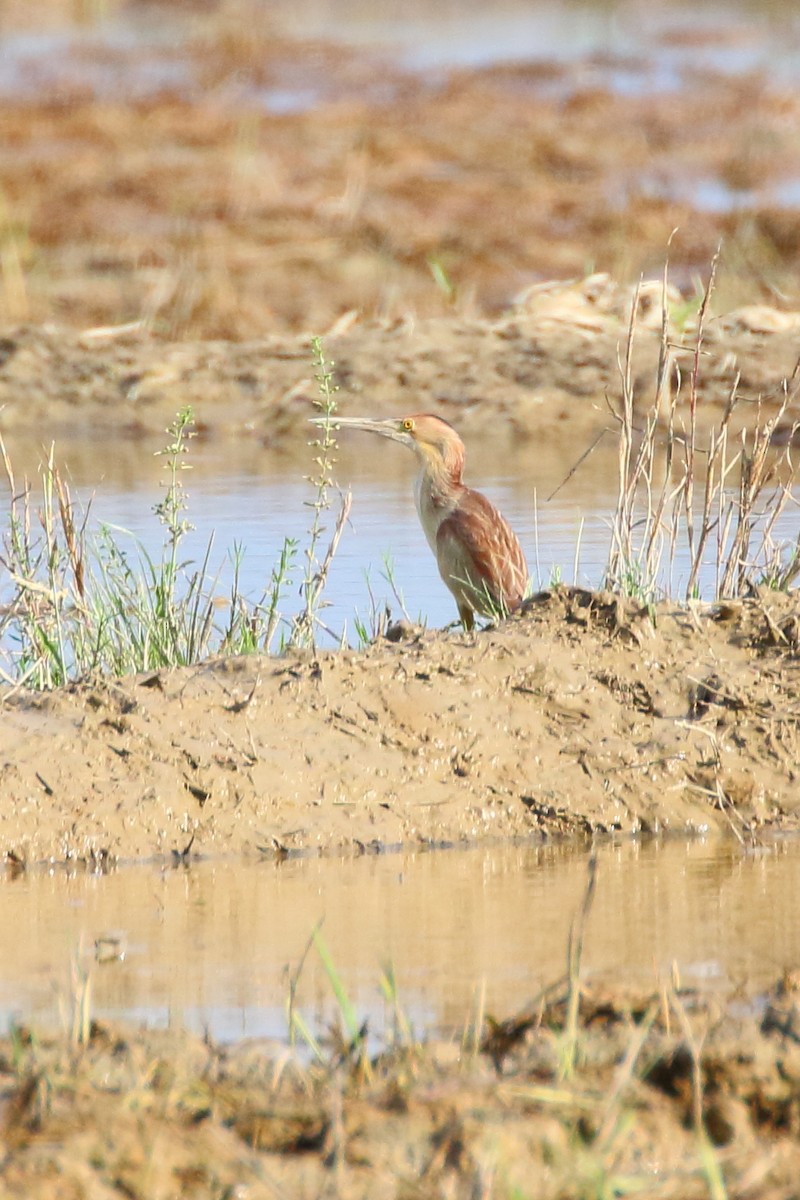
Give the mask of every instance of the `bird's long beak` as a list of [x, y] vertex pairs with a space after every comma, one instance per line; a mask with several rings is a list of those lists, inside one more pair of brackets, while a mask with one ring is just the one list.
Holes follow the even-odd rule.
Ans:
[[[411, 439], [408, 433], [402, 430], [400, 421], [395, 419], [381, 420], [369, 418], [356, 418], [334, 417], [330, 419], [330, 424], [335, 428], [356, 429], [362, 431], [378, 434], [406, 445], [411, 444]], [[310, 418], [310, 423], [320, 426], [325, 425], [328, 419], [323, 417]]]

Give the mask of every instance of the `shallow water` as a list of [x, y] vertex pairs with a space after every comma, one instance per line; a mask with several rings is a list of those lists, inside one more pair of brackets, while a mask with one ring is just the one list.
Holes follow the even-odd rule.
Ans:
[[[386, 575], [389, 563], [409, 617], [438, 628], [456, 618], [454, 602], [441, 580], [418, 521], [412, 493], [414, 463], [382, 471], [374, 456], [370, 462], [337, 473], [343, 487], [353, 489], [350, 519], [333, 563], [326, 592], [325, 622], [337, 637], [347, 630], [352, 641], [354, 616], [369, 620], [374, 607], [381, 613], [387, 604], [396, 617], [403, 611]], [[234, 473], [192, 479], [191, 515], [197, 527], [192, 539], [197, 557], [212, 531], [216, 538], [216, 553], [211, 560], [220, 561], [236, 539], [244, 545], [242, 591], [256, 600], [278, 557], [285, 535], [298, 540], [295, 579], [286, 592], [284, 612], [297, 610], [296, 594], [306, 564], [303, 555], [312, 514], [307, 506], [315, 493], [296, 464], [288, 464], [267, 474], [250, 477]], [[573, 579], [575, 554], [581, 527], [581, 514], [576, 500], [546, 503], [512, 467], [496, 467], [480, 475], [480, 486], [502, 510], [524, 544], [535, 577], [545, 586], [554, 574]], [[158, 535], [149, 508], [159, 493], [110, 493], [97, 494], [96, 515], [123, 525], [154, 546]], [[600, 579], [609, 535], [601, 510], [585, 520], [578, 573], [582, 579]], [[336, 507], [328, 514], [319, 552], [324, 553], [335, 522]], [[224, 565], [221, 594], [230, 572], [229, 562]]]
[[[357, 620], [368, 628], [388, 607], [394, 620], [403, 615], [401, 600], [410, 619], [437, 629], [457, 619], [454, 601], [441, 580], [418, 521], [413, 498], [414, 461], [403, 448], [367, 441], [369, 453], [363, 454], [363, 436], [353, 435], [340, 445], [335, 475], [342, 490], [353, 492], [350, 517], [334, 559], [325, 593], [323, 644], [358, 643]], [[304, 448], [292, 455], [266, 452], [255, 443], [196, 440], [190, 447], [191, 470], [181, 476], [188, 498], [186, 517], [194, 527], [182, 545], [189, 572], [198, 567], [213, 537], [208, 570], [223, 609], [233, 579], [233, 548], [241, 545], [240, 591], [251, 604], [261, 599], [286, 537], [297, 539], [297, 555], [280, 608], [287, 620], [300, 609], [299, 591], [306, 565], [304, 554], [313, 513], [308, 505], [316, 493], [305, 477], [311, 469], [311, 450]], [[470, 439], [466, 478], [491, 498], [515, 529], [525, 550], [535, 591], [558, 581], [600, 588], [609, 554], [611, 521], [616, 501], [616, 451], [610, 438], [567, 480], [584, 447], [550, 447], [543, 453], [534, 443], [512, 452], [478, 439]], [[152, 509], [163, 496], [164, 460], [154, 456], [148, 445], [59, 440], [58, 461], [72, 487], [79, 509], [90, 513], [89, 530], [110, 524], [116, 541], [135, 559], [140, 544], [152, 558], [160, 554], [165, 534]], [[689, 558], [685, 542], [679, 543], [671, 568], [665, 553], [660, 584], [666, 593], [680, 599], [688, 576]], [[43, 451], [33, 444], [22, 442], [9, 445], [17, 476], [36, 480]], [[775, 540], [790, 543], [796, 536], [800, 491], [775, 527]], [[701, 595], [713, 599], [715, 583], [714, 546], [710, 538], [707, 565], [700, 575]], [[323, 556], [335, 523], [340, 494], [335, 491], [318, 552]]]
[[[379, 985], [381, 971], [390, 963], [396, 975], [400, 1002], [419, 1034], [459, 1030], [480, 997], [493, 1015], [509, 1015], [564, 972], [569, 928], [586, 886], [587, 852], [556, 846], [504, 846], [439, 853], [402, 853], [354, 859], [292, 859], [279, 863], [208, 862], [186, 867], [128, 866], [108, 875], [37, 871], [0, 877], [0, 1022], [17, 1016], [47, 1028], [66, 1020], [74, 986], [70, 978], [76, 964], [90, 974], [93, 1015], [210, 1032], [217, 1038], [285, 1037], [288, 978], [297, 971], [317, 922], [351, 999], [378, 1038], [388, 1018]], [[740, 984], [752, 995], [800, 960], [800, 841], [782, 841], [750, 853], [734, 842], [699, 841], [601, 845], [596, 896], [587, 928], [583, 966], [589, 977], [612, 976], [648, 985], [676, 970], [684, 984], [708, 988]], [[335, 1014], [330, 985], [313, 949], [300, 974], [296, 1002], [318, 1030]]]
[[442, 4], [423, 0], [403, 6], [348, 0], [332, 5], [324, 0], [306, 0], [300, 4], [273, 0], [271, 8], [281, 27], [298, 36], [316, 36], [396, 49], [405, 65], [424, 70], [455, 67], [477, 67], [503, 61], [545, 61], [569, 64], [583, 60], [584, 86], [607, 86], [626, 93], [678, 88], [684, 72], [698, 68], [736, 74], [769, 68], [772, 78], [792, 79], [800, 52], [800, 24], [795, 6], [783, 0], [767, 5], [741, 0], [725, 3], [709, 0], [700, 5], [679, 1], [658, 5], [602, 0], [540, 0], [534, 5], [522, 0], [501, 0], [489, 9], [481, 0], [455, 0]]
[[[418, 521], [413, 498], [414, 461], [403, 448], [368, 442], [366, 455], [351, 443], [340, 447], [335, 475], [342, 488], [352, 488], [352, 510], [329, 576], [325, 619], [334, 636], [355, 639], [354, 618], [357, 614], [369, 623], [373, 606], [381, 613], [387, 603], [395, 617], [403, 614], [385, 574], [387, 556], [410, 617], [438, 628], [456, 618], [455, 604], [441, 580]], [[297, 611], [312, 512], [307, 506], [315, 492], [305, 477], [312, 468], [312, 451], [304, 448], [293, 456], [266, 453], [254, 444], [197, 441], [190, 449], [191, 471], [181, 476], [188, 493], [188, 520], [196, 527], [184, 543], [188, 558], [198, 563], [212, 535], [211, 574], [219, 570], [218, 595], [228, 596], [233, 569], [229, 552], [238, 541], [244, 548], [240, 588], [253, 603], [261, 597], [286, 536], [298, 539], [296, 567], [281, 610], [288, 614]], [[560, 484], [574, 462], [570, 452], [548, 454], [545, 461], [535, 448], [513, 455], [471, 445], [468, 479], [487, 493], [512, 523], [525, 547], [535, 584], [545, 586], [554, 574], [573, 580], [577, 552], [580, 581], [600, 580], [609, 538], [606, 516], [613, 504], [613, 459], [609, 452], [548, 503], [546, 497]], [[114, 527], [116, 540], [135, 554], [134, 535], [152, 556], [159, 553], [163, 532], [152, 510], [163, 494], [164, 464], [145, 447], [59, 440], [58, 459], [84, 509], [91, 502], [90, 528], [106, 522]], [[9, 447], [17, 475], [36, 479], [42, 451], [33, 445], [22, 443]], [[319, 551], [324, 554], [334, 524], [338, 497], [336, 493]]]

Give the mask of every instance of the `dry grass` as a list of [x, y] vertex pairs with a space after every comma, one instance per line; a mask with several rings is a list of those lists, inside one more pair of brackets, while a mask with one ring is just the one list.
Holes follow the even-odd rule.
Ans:
[[296, 540], [286, 537], [262, 596], [255, 603], [240, 592], [239, 581], [243, 548], [236, 544], [227, 551], [233, 569], [229, 594], [220, 597], [219, 572], [212, 569], [213, 534], [199, 562], [187, 560], [183, 542], [192, 527], [187, 518], [188, 497], [182, 480], [194, 424], [191, 409], [183, 409], [168, 430], [169, 442], [161, 452], [167, 475], [163, 498], [153, 508], [164, 535], [160, 554], [152, 557], [132, 535], [106, 525], [92, 526], [90, 509], [80, 510], [56, 464], [53, 448], [41, 472], [41, 503], [34, 506], [30, 482], [18, 485], [11, 459], [0, 437], [0, 451], [8, 489], [7, 527], [0, 551], [0, 562], [8, 576], [0, 613], [0, 678], [9, 686], [47, 689], [96, 675], [122, 675], [199, 662], [213, 654], [269, 653], [275, 645], [315, 645], [327, 578], [349, 510], [349, 496], [343, 496], [326, 552], [319, 550], [332, 502], [330, 473], [335, 443], [330, 423], [335, 407], [330, 374], [317, 338], [314, 362], [328, 424], [311, 478], [313, 515], [304, 552], [303, 604], [298, 616], [283, 616], [281, 609], [298, 551]]
[[[738, 436], [731, 434], [731, 419], [743, 402], [735, 382], [719, 419], [704, 436], [698, 432], [698, 390], [703, 361], [705, 328], [717, 267], [714, 259], [695, 323], [694, 344], [690, 350], [671, 342], [666, 267], [664, 276], [661, 350], [653, 397], [648, 403], [635, 394], [632, 369], [639, 295], [634, 295], [625, 351], [621, 359], [622, 405], [613, 415], [617, 424], [619, 453], [618, 492], [606, 578], [608, 587], [652, 602], [662, 596], [717, 600], [745, 596], [764, 584], [785, 591], [800, 574], [800, 537], [782, 541], [777, 536], [782, 516], [797, 505], [798, 472], [793, 451], [800, 422], [794, 416], [800, 391], [798, 372], [785, 382], [778, 403], [763, 413], [758, 402]], [[677, 560], [689, 563], [684, 579], [676, 579]], [[688, 379], [680, 365], [689, 356]], [[783, 428], [787, 414], [792, 417], [788, 434]]]
[[[96, 50], [97, 58], [114, 53], [118, 85], [112, 94], [91, 95], [91, 52], [69, 72], [56, 93], [0, 105], [0, 136], [13, 150], [4, 164], [5, 203], [0, 218], [0, 320], [66, 321], [79, 329], [142, 321], [163, 337], [249, 339], [270, 330], [328, 329], [343, 311], [357, 310], [367, 317], [441, 314], [456, 306], [491, 314], [507, 307], [520, 288], [534, 279], [580, 277], [597, 262], [623, 280], [658, 266], [669, 229], [682, 228], [673, 259], [684, 281], [703, 266], [723, 234], [730, 268], [720, 282], [725, 306], [781, 296], [797, 307], [798, 215], [770, 199], [770, 192], [795, 172], [797, 97], [753, 78], [689, 73], [666, 106], [662, 96], [580, 87], [571, 68], [547, 73], [525, 64], [461, 72], [442, 87], [344, 47], [282, 41], [264, 21], [264, 6], [235, 0], [192, 20], [203, 34], [170, 44], [168, 54], [188, 83], [141, 96], [142, 67], [160, 67], [159, 50]], [[723, 197], [719, 212], [692, 203], [698, 162]], [[737, 188], [753, 186], [752, 208], [743, 207]]]

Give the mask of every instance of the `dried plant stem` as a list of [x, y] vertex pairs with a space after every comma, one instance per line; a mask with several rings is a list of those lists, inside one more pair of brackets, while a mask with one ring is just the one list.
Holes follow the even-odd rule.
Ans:
[[[739, 377], [735, 379], [722, 415], [704, 440], [699, 434], [698, 415], [703, 342], [718, 260], [715, 255], [699, 308], [686, 405], [681, 405], [680, 349], [670, 344], [667, 305], [667, 270], [663, 282], [661, 341], [654, 399], [639, 417], [631, 379], [639, 292], [634, 295], [624, 353], [619, 362], [622, 396], [619, 411], [611, 410], [618, 429], [618, 498], [611, 526], [611, 542], [605, 582], [609, 587], [651, 603], [661, 594], [674, 595], [673, 575], [679, 551], [689, 564], [683, 594], [688, 601], [699, 596], [711, 549], [715, 597], [744, 595], [760, 582], [784, 588], [800, 574], [800, 537], [787, 549], [776, 542], [777, 522], [793, 499], [792, 485], [797, 477], [790, 451], [798, 425], [792, 427], [783, 452], [776, 451], [776, 435], [800, 388], [785, 383], [781, 400], [767, 418], [759, 405], [752, 426], [741, 431], [737, 448], [732, 452], [732, 416], [740, 410]], [[684, 407], [687, 413], [685, 425], [677, 420]]]

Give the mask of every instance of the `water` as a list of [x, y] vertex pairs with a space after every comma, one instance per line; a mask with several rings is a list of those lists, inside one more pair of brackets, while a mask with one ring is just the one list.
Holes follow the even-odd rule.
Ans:
[[583, 62], [584, 86], [607, 86], [625, 93], [679, 88], [686, 72], [701, 70], [738, 74], [768, 69], [772, 78], [792, 83], [800, 60], [800, 21], [793, 5], [781, 3], [770, 6], [740, 0], [725, 4], [710, 0], [700, 5], [675, 0], [663, 5], [591, 0], [540, 0], [534, 5], [516, 0], [501, 0], [489, 9], [481, 0], [458, 0], [434, 5], [424, 0], [401, 7], [348, 0], [332, 5], [322, 0], [307, 0], [303, 5], [273, 0], [272, 9], [282, 28], [295, 35], [319, 37], [393, 49], [407, 67], [428, 72], [456, 67], [481, 67], [504, 61], [548, 62], [569, 65]]
[[[452, 0], [447, 4], [411, 3], [402, 6], [347, 0], [332, 4], [327, 0], [270, 0], [270, 5], [251, 2], [245, 13], [254, 30], [275, 28], [290, 36], [346, 43], [382, 53], [399, 66], [434, 78], [453, 69], [486, 67], [499, 62], [529, 62], [561, 67], [556, 86], [564, 95], [578, 88], [607, 88], [622, 94], [667, 93], [691, 84], [694, 75], [766, 73], [772, 84], [792, 86], [800, 69], [800, 19], [794, 5], [781, 0], [767, 5], [740, 0], [692, 5], [679, 0], [656, 6], [629, 0], [541, 0], [535, 5], [517, 0], [502, 0], [488, 8], [479, 0]], [[187, 40], [212, 34], [219, 16], [212, 4], [206, 13], [179, 15], [173, 5], [116, 5], [101, 5], [102, 17], [75, 27], [53, 25], [40, 16], [38, 30], [0, 29], [0, 94], [21, 96], [41, 94], [43, 89], [90, 88], [100, 97], [144, 97], [168, 88], [192, 95], [203, 91], [182, 51]], [[288, 112], [312, 107], [332, 95], [323, 73], [301, 75], [289, 60], [279, 72], [279, 84], [258, 90], [257, 100], [273, 112]], [[395, 91], [377, 71], [371, 99], [391, 103]], [[366, 80], [359, 78], [349, 91], [363, 97]]]
[[[58, 1026], [69, 1007], [75, 963], [92, 976], [92, 1012], [99, 1017], [134, 1020], [152, 1027], [184, 1027], [223, 1039], [285, 1036], [288, 978], [297, 970], [317, 922], [351, 998], [377, 1038], [388, 1019], [380, 989], [380, 973], [390, 963], [397, 977], [400, 1002], [419, 1033], [448, 1033], [461, 1027], [483, 988], [488, 1012], [507, 1016], [564, 973], [568, 930], [586, 886], [587, 854], [564, 846], [505, 846], [443, 853], [408, 853], [365, 858], [201, 863], [188, 868], [125, 867], [109, 875], [65, 874], [59, 870], [0, 876], [0, 1023], [17, 1016], [42, 1028]], [[784, 840], [754, 852], [720, 841], [675, 841], [662, 844], [628, 842], [600, 847], [596, 898], [587, 929], [583, 965], [588, 977], [621, 977], [647, 987], [677, 968], [683, 983], [707, 989], [740, 984], [751, 994], [767, 987], [784, 969], [800, 963], [800, 842]], [[331, 989], [315, 952], [311, 951], [300, 974], [297, 997], [300, 1010], [319, 1029], [334, 1015]]]
[[[369, 621], [373, 607], [381, 612], [387, 603], [396, 617], [403, 613], [386, 575], [387, 559], [410, 617], [438, 628], [457, 618], [454, 601], [442, 582], [418, 521], [413, 498], [414, 461], [404, 449], [375, 443], [375, 453], [363, 457], [351, 447], [342, 446], [336, 470], [341, 486], [352, 488], [352, 511], [330, 572], [325, 620], [336, 639], [345, 631], [354, 642], [354, 615]], [[191, 445], [192, 470], [181, 477], [188, 490], [188, 518], [195, 527], [185, 542], [186, 558], [198, 564], [212, 535], [211, 574], [219, 570], [218, 595], [229, 594], [234, 543], [244, 546], [240, 586], [249, 601], [259, 601], [287, 536], [299, 541], [295, 572], [285, 598], [285, 613], [297, 611], [312, 512], [308, 506], [315, 492], [304, 476], [312, 469], [310, 450], [288, 456], [265, 453], [254, 446], [198, 443]], [[510, 455], [477, 446], [471, 448], [469, 478], [490, 496], [516, 529], [528, 556], [535, 584], [545, 586], [555, 574], [572, 581], [578, 556], [577, 577], [583, 582], [599, 582], [606, 559], [609, 536], [606, 514], [613, 507], [613, 462], [610, 453], [602, 466], [579, 478], [550, 503], [545, 498], [567, 473], [573, 461], [555, 452], [541, 465], [534, 450]], [[163, 462], [136, 447], [129, 457], [102, 443], [82, 445], [59, 441], [59, 458], [83, 507], [91, 500], [91, 525], [110, 523], [117, 541], [134, 553], [137, 538], [152, 557], [159, 554], [164, 532], [151, 510], [162, 496]], [[10, 450], [18, 475], [35, 475], [37, 456]], [[328, 514], [319, 552], [325, 552], [335, 520], [335, 510]]]
[[[395, 616], [402, 616], [401, 600], [409, 617], [437, 628], [457, 618], [454, 602], [440, 576], [419, 524], [411, 493], [411, 480], [388, 481], [371, 476], [357, 480], [349, 524], [335, 556], [324, 596], [328, 605], [323, 619], [336, 636], [347, 627], [353, 634], [353, 617], [370, 618], [373, 607], [382, 612], [387, 604]], [[241, 590], [251, 600], [258, 600], [280, 554], [285, 536], [296, 539], [299, 547], [293, 582], [286, 594], [285, 612], [297, 610], [296, 598], [305, 566], [304, 551], [311, 515], [305, 505], [312, 493], [308, 485], [294, 476], [266, 481], [254, 488], [237, 476], [214, 480], [214, 486], [195, 493], [196, 507], [191, 510], [197, 527], [186, 543], [190, 557], [198, 563], [211, 533], [216, 537], [211, 566], [222, 565], [218, 593], [225, 596], [232, 571], [227, 551], [238, 540], [244, 548]], [[539, 573], [544, 587], [552, 577], [572, 578], [580, 520], [573, 506], [561, 504], [539, 515]], [[97, 517], [114, 521], [139, 537], [151, 553], [156, 553], [160, 534], [148, 512], [153, 495], [110, 494], [99, 497], [94, 510]], [[535, 518], [533, 494], [525, 495], [508, 477], [491, 477], [481, 482], [518, 532], [535, 569]], [[585, 527], [578, 577], [585, 581], [601, 579], [608, 533], [601, 519], [592, 517]], [[319, 555], [324, 554], [336, 520], [329, 513]], [[398, 596], [390, 583], [390, 574], [397, 584]]]
[[[420, 526], [413, 501], [414, 461], [405, 449], [375, 442], [372, 454], [361, 455], [353, 440], [341, 441], [336, 472], [342, 489], [352, 489], [352, 510], [328, 577], [323, 618], [329, 631], [322, 644], [357, 643], [356, 617], [368, 627], [387, 605], [395, 619], [403, 615], [437, 629], [457, 619], [454, 601], [443, 583]], [[299, 546], [281, 609], [287, 618], [298, 612], [314, 490], [304, 476], [312, 469], [311, 451], [302, 447], [291, 455], [266, 452], [255, 444], [197, 441], [190, 447], [191, 470], [180, 477], [188, 492], [187, 518], [194, 527], [182, 546], [189, 573], [200, 565], [211, 539], [210, 574], [221, 602], [231, 595], [234, 547], [242, 547], [239, 589], [251, 604], [261, 600], [287, 536]], [[545, 455], [536, 444], [511, 451], [478, 439], [469, 439], [467, 480], [485, 492], [512, 524], [525, 550], [535, 591], [559, 581], [597, 588], [602, 585], [611, 539], [611, 521], [616, 502], [616, 450], [610, 436], [564, 484], [581, 451], [574, 447], [550, 447]], [[80, 509], [90, 509], [90, 530], [109, 523], [117, 543], [135, 558], [138, 545], [157, 559], [166, 536], [152, 509], [163, 496], [164, 463], [142, 446], [89, 440], [82, 442], [61, 438], [58, 446], [59, 464], [69, 480]], [[665, 558], [660, 584], [667, 594], [682, 597], [691, 561], [685, 541], [680, 541], [671, 567]], [[41, 452], [23, 442], [9, 447], [17, 475], [36, 478]], [[797, 535], [798, 490], [775, 527], [774, 540], [788, 545]], [[703, 598], [714, 598], [715, 581], [713, 537], [699, 581]], [[334, 527], [340, 494], [335, 492], [318, 550], [323, 556]]]

